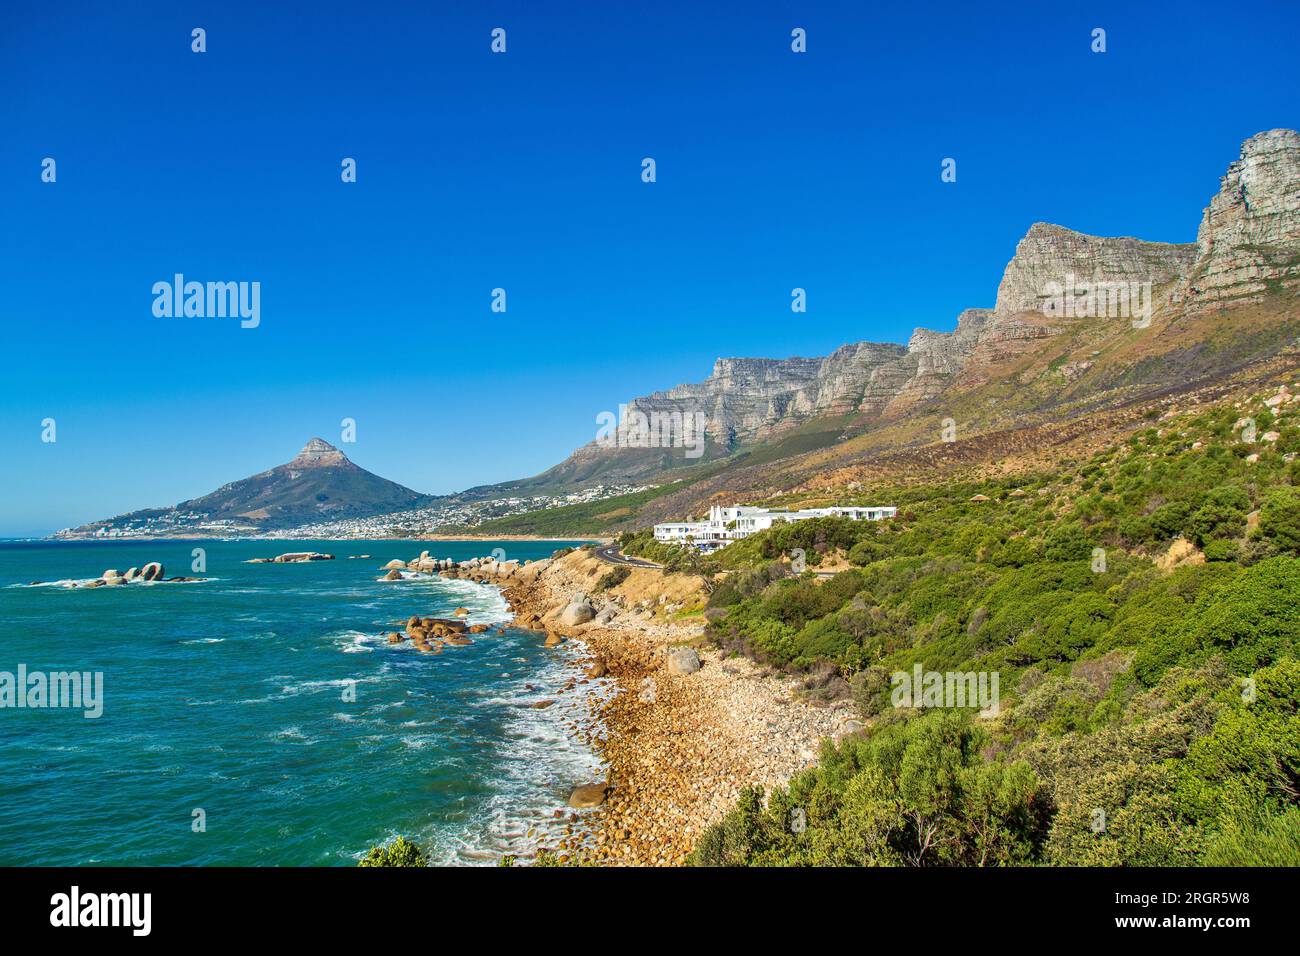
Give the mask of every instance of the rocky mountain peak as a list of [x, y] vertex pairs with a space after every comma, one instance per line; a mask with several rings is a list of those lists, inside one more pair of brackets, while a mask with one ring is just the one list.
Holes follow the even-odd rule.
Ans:
[[1219, 191], [1205, 208], [1198, 232], [1198, 244], [1201, 260], [1187, 283], [1187, 298], [1191, 304], [1207, 305], [1258, 297], [1271, 281], [1292, 289], [1300, 285], [1300, 258], [1295, 251], [1300, 239], [1300, 133], [1289, 129], [1275, 129], [1255, 134], [1242, 144], [1239, 155], [1221, 179]]
[[1019, 313], [1039, 310], [1050, 286], [1066, 287], [1073, 281], [1122, 282], [1150, 283], [1155, 289], [1181, 279], [1187, 274], [1198, 254], [1198, 245], [1149, 242], [1130, 237], [1097, 237], [1052, 224], [1040, 222], [1032, 225], [1017, 245], [1015, 253], [1005, 270], [998, 288], [992, 324]]
[[334, 446], [315, 436], [308, 442], [288, 465], [292, 467], [314, 467], [336, 465], [348, 462], [346, 456]]

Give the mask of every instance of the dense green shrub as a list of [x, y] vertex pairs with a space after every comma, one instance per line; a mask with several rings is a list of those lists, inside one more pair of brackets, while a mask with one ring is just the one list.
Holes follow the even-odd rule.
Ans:
[[620, 585], [630, 577], [631, 569], [625, 565], [617, 565], [601, 577], [592, 588], [593, 593], [602, 593]]
[[424, 852], [416, 845], [408, 841], [403, 836], [399, 836], [390, 843], [373, 847], [357, 865], [361, 867], [423, 867], [429, 865]]
[[1260, 510], [1259, 523], [1260, 535], [1282, 551], [1293, 554], [1300, 553], [1300, 490], [1291, 486], [1272, 490], [1265, 496]]

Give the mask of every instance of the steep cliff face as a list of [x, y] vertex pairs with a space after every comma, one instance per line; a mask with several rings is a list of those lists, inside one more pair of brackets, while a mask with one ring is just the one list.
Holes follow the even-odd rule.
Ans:
[[1184, 289], [1188, 306], [1197, 309], [1233, 301], [1257, 299], [1273, 282], [1283, 289], [1300, 288], [1300, 134], [1293, 130], [1278, 129], [1256, 134], [1242, 145], [1239, 159], [1231, 164], [1221, 180], [1221, 188], [1205, 208], [1198, 232], [1199, 259]]
[[987, 309], [974, 308], [965, 310], [959, 315], [956, 329], [951, 333], [941, 333], [919, 328], [914, 331], [908, 343], [907, 354], [912, 363], [909, 374], [880, 409], [881, 413], [887, 416], [900, 415], [937, 397], [966, 365], [982, 338], [994, 311]]
[[822, 359], [797, 357], [785, 359], [718, 358], [711, 375], [700, 383], [679, 385], [669, 390], [634, 399], [628, 403], [629, 412], [639, 412], [646, 415], [703, 415], [707, 421], [706, 433], [713, 442], [726, 446], [769, 438], [777, 428], [807, 414], [807, 402], [801, 398], [804, 389], [815, 388]]
[[1080, 288], [1086, 283], [1149, 283], [1154, 290], [1164, 288], [1186, 276], [1199, 252], [1196, 243], [1176, 244], [1149, 242], [1127, 237], [1113, 238], [1091, 236], [1048, 223], [1035, 223], [1019, 243], [998, 287], [992, 327], [1018, 313], [1029, 312], [1043, 313], [1046, 302], [1055, 288]]
[[[695, 416], [705, 421], [710, 458], [741, 447], [773, 441], [809, 421], [853, 416], [856, 429], [899, 418], [937, 400], [1010, 374], [1053, 352], [1070, 351], [1069, 338], [1082, 330], [1091, 350], [1147, 324], [1152, 313], [1240, 301], [1276, 289], [1300, 288], [1300, 133], [1275, 129], [1248, 139], [1204, 213], [1196, 243], [1176, 244], [1093, 236], [1048, 223], [1035, 223], [1021, 239], [998, 284], [994, 307], [963, 310], [952, 333], [915, 329], [907, 345], [864, 342], [845, 345], [823, 358], [757, 359], [719, 358], [708, 378], [629, 402], [629, 409], [650, 416]], [[599, 474], [642, 479], [671, 466], [693, 463], [670, 449], [601, 448], [594, 444], [578, 450], [567, 462], [537, 478]], [[1057, 382], [1074, 382], [1091, 362], [1064, 362]]]
[[907, 345], [864, 342], [845, 345], [824, 358], [756, 359], [718, 359], [709, 378], [631, 401], [628, 408], [650, 415], [705, 415], [709, 440], [724, 449], [771, 440], [811, 419], [824, 416], [860, 415], [868, 419], [899, 417], [938, 397], [970, 363], [989, 368], [1008, 360], [1061, 331], [1059, 322], [1044, 312], [1044, 298], [1054, 286], [1073, 291], [1083, 283], [1136, 283], [1162, 295], [1186, 274], [1197, 254], [1197, 244], [1178, 245], [1088, 236], [1058, 226], [1037, 223], [1020, 242], [1003, 275], [994, 309], [965, 309], [951, 334], [916, 328]]

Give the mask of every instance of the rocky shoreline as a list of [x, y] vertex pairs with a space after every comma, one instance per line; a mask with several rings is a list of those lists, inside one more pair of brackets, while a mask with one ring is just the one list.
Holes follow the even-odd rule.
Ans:
[[800, 700], [798, 680], [775, 675], [746, 659], [726, 658], [702, 645], [704, 593], [698, 578], [636, 567], [611, 584], [610, 566], [581, 548], [546, 560], [523, 563], [479, 559], [467, 562], [438, 562], [427, 572], [501, 586], [518, 626], [545, 633], [547, 646], [576, 641], [586, 652], [574, 657], [575, 674], [565, 687], [585, 696], [587, 719], [572, 728], [602, 757], [608, 772], [604, 781], [576, 781], [570, 797], [564, 836], [550, 849], [565, 863], [658, 866], [683, 864], [701, 833], [731, 809], [745, 785], [777, 786], [815, 761], [820, 740], [853, 732], [859, 727], [847, 702], [826, 706]]

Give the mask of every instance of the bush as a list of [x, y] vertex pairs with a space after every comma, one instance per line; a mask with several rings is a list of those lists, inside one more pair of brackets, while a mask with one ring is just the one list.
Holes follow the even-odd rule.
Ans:
[[1265, 497], [1260, 508], [1259, 525], [1259, 534], [1282, 552], [1294, 554], [1300, 553], [1300, 489], [1291, 487], [1273, 489]]
[[1239, 537], [1243, 531], [1245, 516], [1250, 507], [1249, 497], [1243, 489], [1235, 486], [1218, 486], [1207, 494], [1204, 504], [1191, 516], [1190, 529], [1197, 544], [1203, 545], [1213, 539]]
[[593, 587], [593, 593], [601, 593], [615, 588], [630, 577], [631, 571], [626, 565], [618, 565], [602, 576]]
[[363, 859], [357, 864], [361, 867], [424, 867], [428, 865], [424, 852], [416, 845], [408, 841], [403, 836], [399, 836], [391, 843], [373, 847]]
[[1204, 554], [1207, 561], [1231, 561], [1237, 558], [1239, 548], [1236, 542], [1232, 540], [1222, 539], [1218, 539], [1205, 542], [1203, 550]]
[[1293, 808], [1283, 813], [1245, 824], [1233, 823], [1218, 834], [1206, 848], [1202, 862], [1207, 867], [1300, 867], [1300, 809]]

